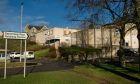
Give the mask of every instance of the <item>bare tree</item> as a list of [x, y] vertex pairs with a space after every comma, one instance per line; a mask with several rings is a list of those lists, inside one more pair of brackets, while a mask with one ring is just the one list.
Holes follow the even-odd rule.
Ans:
[[140, 1], [138, 0], [132, 0], [134, 5], [135, 13], [134, 11], [135, 15], [134, 14], [135, 18], [134, 16], [134, 21], [136, 24], [138, 33], [137, 37], [139, 42], [139, 50], [138, 48], [139, 56], [139, 73], [140, 71]]
[[[120, 61], [120, 65], [123, 66], [125, 65], [124, 58], [124, 52], [123, 50], [125, 46], [125, 38], [124, 40], [125, 34], [125, 24], [130, 23], [128, 22], [132, 22], [133, 14], [132, 0], [75, 0], [73, 1], [72, 1], [67, 4], [70, 8], [74, 9], [75, 12], [72, 12], [70, 19], [73, 20], [77, 20], [78, 18], [79, 22], [81, 20], [86, 20], [92, 23], [94, 22], [94, 25], [99, 26], [103, 25], [108, 24], [114, 25], [114, 28], [118, 29], [120, 33], [120, 55], [119, 57]], [[75, 11], [76, 10], [78, 11]]]

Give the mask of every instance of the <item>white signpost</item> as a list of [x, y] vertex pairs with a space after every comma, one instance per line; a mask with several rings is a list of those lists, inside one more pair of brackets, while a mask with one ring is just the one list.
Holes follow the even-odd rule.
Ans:
[[9, 39], [27, 39], [28, 37], [27, 33], [23, 33], [11, 32], [4, 32], [4, 38]]
[[[6, 64], [7, 60], [6, 62], [7, 58], [7, 39], [24, 39], [25, 41], [25, 52], [26, 52], [26, 40], [28, 37], [27, 33], [23, 33], [13, 32], [4, 32], [4, 34], [3, 38], [5, 38], [5, 62], [4, 75], [4, 79], [6, 79]], [[24, 79], [26, 76], [26, 53], [25, 53], [24, 60]]]

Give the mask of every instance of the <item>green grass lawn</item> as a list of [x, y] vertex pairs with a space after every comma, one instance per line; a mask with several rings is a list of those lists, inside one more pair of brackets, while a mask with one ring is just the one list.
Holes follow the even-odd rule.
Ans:
[[48, 55], [48, 53], [49, 49], [44, 49], [37, 51], [33, 54], [35, 54], [35, 58], [36, 58], [39, 59], [37, 58], [47, 57]]
[[131, 70], [139, 71], [139, 64], [126, 63], [126, 68], [133, 69]]
[[[23, 62], [19, 63], [21, 62], [10, 62], [12, 63], [7, 63], [7, 68], [12, 68], [23, 67], [24, 65], [24, 63]], [[35, 62], [26, 62], [27, 67], [34, 66], [40, 65]], [[4, 68], [5, 67], [5, 63], [4, 62], [0, 62], [0, 69]]]
[[92, 65], [86, 65], [82, 66], [79, 66], [75, 67], [76, 70], [83, 73], [88, 74], [90, 76], [94, 76], [95, 77], [104, 79], [108, 81], [112, 84], [136, 84], [134, 82], [124, 78], [115, 74], [105, 70]]
[[54, 71], [50, 72], [46, 72], [34, 73], [28, 75], [27, 78], [23, 78], [22, 75], [18, 75], [10, 77], [8, 77], [5, 81], [4, 79], [0, 79], [1, 82], [0, 83], [3, 84], [9, 84], [7, 83], [14, 84], [94, 84], [94, 80], [89, 80], [85, 77], [74, 73], [73, 72], [65, 71]]
[[[23, 67], [23, 61], [22, 63], [18, 62], [13, 62], [11, 63], [7, 63], [7, 68], [12, 68], [19, 67]], [[0, 69], [3, 68], [4, 68], [5, 64], [4, 62], [0, 62]]]
[[40, 45], [35, 44], [27, 46], [27, 49], [31, 51], [39, 51], [37, 50], [45, 49], [47, 47]]
[[104, 80], [108, 82], [103, 83], [106, 84], [135, 84], [135, 82], [131, 81], [119, 76], [112, 73], [96, 67], [91, 65], [80, 65], [82, 66], [77, 66], [73, 69], [69, 70], [56, 71], [42, 72], [33, 73], [29, 74], [26, 78], [23, 78], [23, 74], [19, 75], [10, 76], [9, 75], [7, 79], [0, 78], [0, 84], [98, 84], [102, 81]]
[[131, 72], [126, 69], [120, 67], [116, 67], [115, 65], [104, 64], [100, 64], [100, 66], [101, 66], [108, 69], [120, 72], [121, 73], [126, 74], [133, 77], [138, 78], [140, 79], [140, 74], [138, 73]]

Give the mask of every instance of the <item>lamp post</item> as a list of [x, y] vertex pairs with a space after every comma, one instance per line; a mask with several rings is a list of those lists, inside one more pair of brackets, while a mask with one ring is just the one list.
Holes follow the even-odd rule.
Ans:
[[[22, 22], [23, 10], [23, 1], [21, 4], [21, 13], [20, 22], [21, 34], [22, 32]], [[20, 54], [22, 54], [22, 40], [20, 40]], [[21, 55], [20, 57], [20, 63], [21, 61]]]

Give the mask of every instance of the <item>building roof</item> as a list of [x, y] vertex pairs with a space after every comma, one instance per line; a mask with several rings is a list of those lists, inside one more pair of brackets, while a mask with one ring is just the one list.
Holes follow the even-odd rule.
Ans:
[[40, 30], [45, 26], [40, 26], [32, 25], [28, 25], [28, 29], [37, 28], [35, 29]]

